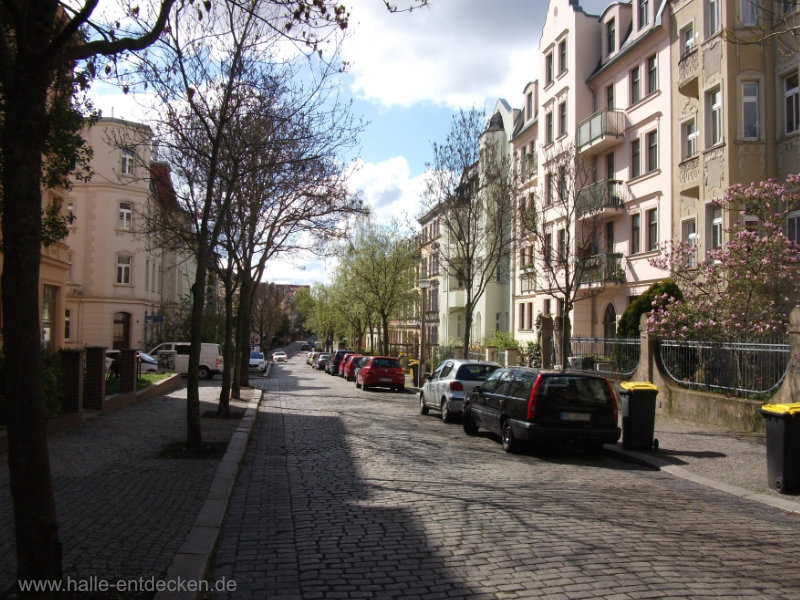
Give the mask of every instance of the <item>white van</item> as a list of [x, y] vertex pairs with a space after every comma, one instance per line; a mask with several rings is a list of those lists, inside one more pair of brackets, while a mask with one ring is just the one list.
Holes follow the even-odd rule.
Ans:
[[[221, 345], [214, 343], [202, 343], [201, 348], [199, 365], [199, 379], [205, 379], [210, 378], [217, 374], [221, 374], [223, 369], [223, 359]], [[190, 350], [191, 346], [189, 342], [165, 342], [152, 349], [149, 354], [158, 359], [158, 353], [161, 351], [175, 351], [175, 373], [188, 374], [188, 367]]]

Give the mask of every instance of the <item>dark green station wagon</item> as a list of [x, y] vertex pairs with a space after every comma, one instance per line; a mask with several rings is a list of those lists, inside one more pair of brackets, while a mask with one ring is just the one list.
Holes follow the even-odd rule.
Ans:
[[604, 443], [616, 443], [621, 432], [617, 424], [617, 401], [611, 384], [603, 377], [589, 373], [565, 371], [550, 371], [521, 367], [501, 368], [491, 374], [483, 384], [473, 389], [463, 408], [463, 426], [466, 433], [474, 436], [480, 427], [500, 435], [504, 451], [513, 452], [520, 441], [543, 442], [570, 442], [579, 444], [589, 449], [600, 449]]

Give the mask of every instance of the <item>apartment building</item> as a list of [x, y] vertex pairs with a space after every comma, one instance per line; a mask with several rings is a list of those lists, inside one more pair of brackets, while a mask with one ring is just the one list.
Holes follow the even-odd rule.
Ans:
[[165, 321], [174, 318], [194, 279], [195, 264], [191, 256], [165, 248], [145, 232], [144, 218], [156, 202], [170, 210], [179, 210], [167, 167], [152, 160], [151, 136], [148, 126], [112, 118], [102, 118], [84, 133], [94, 152], [92, 163], [93, 176], [88, 182], [77, 181], [64, 199], [62, 210], [75, 217], [65, 240], [70, 264], [63, 304], [65, 324], [63, 346], [77, 348], [88, 346], [148, 349], [161, 339]]
[[[800, 85], [798, 78], [800, 59], [796, 34], [780, 33], [785, 28], [800, 25], [799, 3], [795, 1], [735, 0], [675, 0], [671, 3], [671, 60], [674, 83], [671, 96], [673, 131], [673, 238], [694, 246], [698, 260], [703, 260], [707, 252], [725, 243], [725, 230], [738, 215], [724, 213], [714, 202], [723, 198], [727, 188], [736, 183], [749, 183], [800, 172]], [[798, 214], [788, 226], [790, 234], [798, 241], [800, 218]]]

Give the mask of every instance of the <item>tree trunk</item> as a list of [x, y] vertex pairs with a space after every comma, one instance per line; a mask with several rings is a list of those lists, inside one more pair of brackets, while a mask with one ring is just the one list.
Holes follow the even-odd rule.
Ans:
[[230, 369], [228, 367], [233, 360], [234, 355], [229, 341], [233, 338], [233, 309], [232, 268], [229, 267], [226, 271], [225, 293], [225, 323], [223, 349], [223, 365], [222, 384], [217, 412], [221, 415], [230, 415], [231, 380], [232, 378]]
[[465, 330], [463, 338], [465, 358], [469, 358], [470, 345], [471, 339], [471, 329], [473, 318], [472, 314], [473, 308], [471, 301], [467, 301], [465, 305]]
[[[190, 334], [191, 348], [190, 352], [187, 379], [187, 403], [186, 407], [187, 427], [187, 433], [186, 446], [191, 449], [200, 449], [202, 445], [202, 436], [199, 407], [199, 361], [202, 339], [202, 326], [205, 303], [206, 273], [208, 250], [206, 247], [198, 249], [195, 281], [192, 290], [191, 330]], [[204, 233], [200, 233], [200, 240], [204, 239]]]
[[2, 128], [3, 175], [3, 209], [2, 228], [5, 259], [2, 276], [3, 339], [6, 361], [4, 390], [7, 406], [8, 459], [16, 538], [17, 574], [19, 579], [53, 580], [61, 577], [61, 554], [48, 454], [46, 416], [41, 377], [41, 330], [39, 302], [42, 221], [41, 166], [47, 126], [46, 97], [50, 71], [38, 58], [29, 65], [24, 59], [29, 53], [20, 53], [14, 78], [15, 87], [3, 90], [6, 113]]
[[386, 313], [381, 313], [382, 338], [383, 356], [389, 356], [389, 344], [388, 325], [389, 315]]
[[239, 326], [239, 336], [238, 343], [240, 364], [239, 375], [239, 383], [240, 387], [249, 387], [249, 367], [250, 335], [252, 319], [252, 310], [254, 286], [248, 274], [244, 273], [242, 279], [240, 290], [238, 322]]

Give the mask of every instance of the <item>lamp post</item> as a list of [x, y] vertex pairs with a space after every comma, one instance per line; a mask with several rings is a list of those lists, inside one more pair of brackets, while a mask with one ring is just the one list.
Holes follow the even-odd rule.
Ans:
[[420, 316], [420, 359], [418, 369], [418, 386], [421, 387], [424, 383], [424, 373], [425, 369], [424, 365], [425, 355], [425, 291], [430, 287], [431, 283], [429, 279], [423, 278], [418, 280], [418, 286], [421, 291]]

